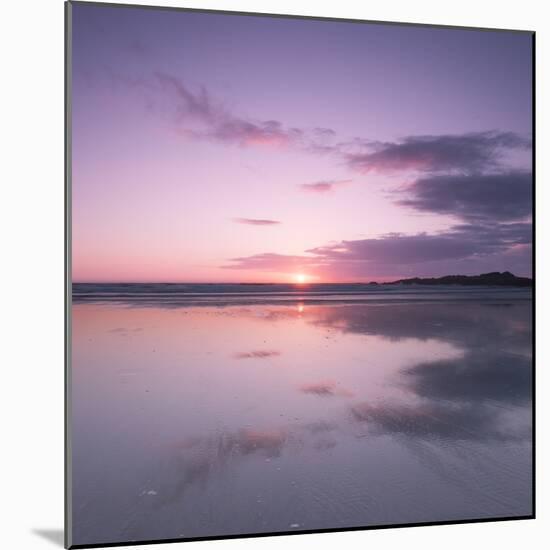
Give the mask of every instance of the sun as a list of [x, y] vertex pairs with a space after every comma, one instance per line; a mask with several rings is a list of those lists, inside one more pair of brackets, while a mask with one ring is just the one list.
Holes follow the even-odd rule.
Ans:
[[298, 273], [294, 275], [294, 280], [296, 284], [304, 284], [307, 282], [308, 278], [306, 274], [300, 273]]

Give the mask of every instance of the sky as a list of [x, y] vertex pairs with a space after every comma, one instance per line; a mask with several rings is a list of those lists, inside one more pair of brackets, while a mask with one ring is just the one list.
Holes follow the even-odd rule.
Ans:
[[394, 280], [405, 277], [507, 271], [531, 277], [532, 189], [532, 97], [531, 34], [525, 33], [393, 25], [72, 4], [72, 269], [74, 282], [349, 282]]

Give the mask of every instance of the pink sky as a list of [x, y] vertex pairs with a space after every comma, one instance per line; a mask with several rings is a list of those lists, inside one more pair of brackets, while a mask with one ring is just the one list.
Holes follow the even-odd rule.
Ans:
[[452, 30], [133, 9], [76, 4], [73, 8], [72, 156], [73, 220], [73, 281], [294, 282], [300, 273], [310, 282], [378, 280], [408, 276], [510, 270], [519, 275], [531, 273], [531, 35], [523, 33]]

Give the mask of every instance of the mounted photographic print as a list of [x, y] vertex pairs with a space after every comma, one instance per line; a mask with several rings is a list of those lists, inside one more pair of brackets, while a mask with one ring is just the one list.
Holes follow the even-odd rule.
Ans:
[[66, 546], [82, 547], [527, 518], [534, 517], [533, 444], [533, 32], [75, 2], [67, 5], [67, 195]]

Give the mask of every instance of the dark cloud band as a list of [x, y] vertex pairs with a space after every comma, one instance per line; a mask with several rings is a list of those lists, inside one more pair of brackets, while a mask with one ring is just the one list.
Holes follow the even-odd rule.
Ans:
[[471, 262], [474, 272], [476, 265], [484, 265], [483, 261], [500, 259], [511, 264], [516, 261], [521, 265], [528, 265], [526, 258], [530, 253], [532, 227], [530, 223], [497, 224], [465, 224], [453, 226], [449, 230], [434, 234], [423, 233], [415, 235], [387, 234], [378, 238], [342, 241], [338, 243], [306, 250], [307, 255], [289, 255], [266, 253], [243, 257], [233, 258], [225, 268], [271, 272], [281, 272], [310, 271], [328, 278], [336, 274], [342, 278], [362, 278], [381, 275], [403, 275], [405, 268], [414, 268], [415, 275], [428, 269], [428, 273], [438, 271], [434, 266], [441, 265], [446, 266], [444, 270], [463, 273], [468, 266], [465, 261]]
[[409, 136], [398, 142], [361, 142], [363, 151], [343, 153], [350, 167], [361, 172], [378, 172], [415, 171], [426, 172], [459, 171], [463, 173], [480, 172], [499, 166], [504, 151], [512, 149], [528, 149], [531, 145], [530, 140], [512, 132], [489, 131], [457, 135]]
[[407, 198], [397, 201], [402, 205], [411, 207], [417, 210], [432, 213], [453, 215], [472, 222], [501, 222], [525, 219], [532, 214], [532, 175], [527, 172], [508, 172], [499, 174], [451, 175], [436, 175], [419, 179], [409, 186], [405, 192]]

